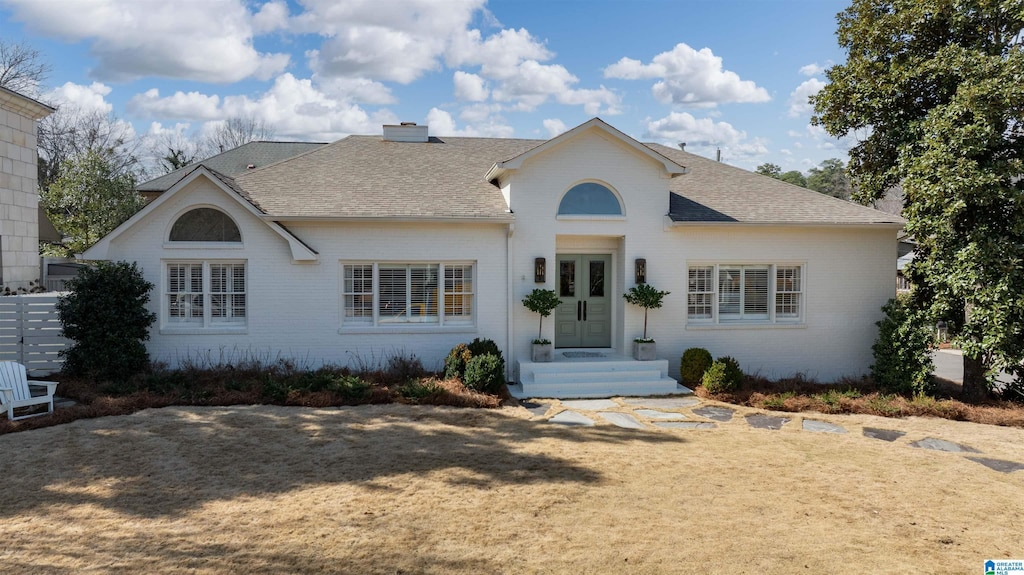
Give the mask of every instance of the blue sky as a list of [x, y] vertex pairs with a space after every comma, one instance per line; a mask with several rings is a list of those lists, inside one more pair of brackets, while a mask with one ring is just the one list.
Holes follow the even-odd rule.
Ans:
[[547, 138], [597, 115], [636, 139], [673, 145], [687, 141], [687, 150], [711, 157], [721, 147], [724, 162], [751, 169], [765, 161], [804, 171], [827, 158], [845, 158], [849, 142], [832, 139], [810, 124], [806, 97], [824, 86], [824, 68], [845, 58], [835, 42], [835, 17], [848, 3], [829, 0], [622, 1], [598, 0], [379, 0], [357, 1], [321, 0], [0, 0], [0, 37], [36, 47], [54, 69], [38, 96], [70, 107], [111, 112], [140, 136], [153, 139], [205, 133], [229, 116], [256, 116], [274, 128], [277, 140], [331, 141], [352, 134], [381, 133], [381, 124], [408, 121], [429, 124], [432, 136], [452, 135]]

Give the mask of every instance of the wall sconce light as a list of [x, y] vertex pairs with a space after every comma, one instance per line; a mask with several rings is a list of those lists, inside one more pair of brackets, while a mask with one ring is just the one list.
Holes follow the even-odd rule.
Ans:
[[646, 284], [646, 258], [637, 258], [635, 261], [635, 284]]
[[546, 279], [546, 261], [544, 257], [535, 258], [535, 283], [545, 283]]

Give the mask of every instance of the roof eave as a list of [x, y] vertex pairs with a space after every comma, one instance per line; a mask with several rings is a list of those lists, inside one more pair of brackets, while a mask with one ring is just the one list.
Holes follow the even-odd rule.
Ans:
[[699, 221], [673, 220], [667, 215], [668, 227], [734, 227], [739, 226], [750, 227], [833, 227], [854, 228], [858, 227], [871, 228], [890, 228], [896, 230], [902, 229], [905, 224], [896, 222], [858, 222], [824, 221], [797, 222], [791, 221], [759, 221], [755, 222], [745, 221]]
[[290, 222], [324, 222], [328, 223], [335, 222], [408, 223], [447, 223], [488, 224], [507, 224], [515, 222], [515, 217], [511, 213], [501, 217], [456, 217], [434, 216], [411, 216], [407, 215], [399, 216], [322, 216], [267, 214], [261, 217], [267, 221]]

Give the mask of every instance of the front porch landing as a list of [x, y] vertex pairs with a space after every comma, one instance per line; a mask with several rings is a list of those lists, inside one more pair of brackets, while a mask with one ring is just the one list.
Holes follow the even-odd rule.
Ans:
[[691, 390], [679, 384], [668, 376], [668, 360], [639, 361], [610, 349], [556, 349], [552, 362], [536, 363], [525, 360], [518, 360], [519, 382], [508, 387], [514, 398], [601, 398], [617, 396], [638, 396], [690, 394]]

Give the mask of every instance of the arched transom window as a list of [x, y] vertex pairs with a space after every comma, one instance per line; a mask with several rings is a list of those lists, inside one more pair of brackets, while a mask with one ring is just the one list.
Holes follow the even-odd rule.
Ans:
[[564, 196], [559, 206], [558, 215], [623, 215], [622, 207], [615, 193], [605, 186], [594, 182], [585, 182], [572, 187]]
[[241, 234], [235, 222], [225, 213], [211, 208], [195, 208], [180, 216], [171, 228], [169, 240], [173, 242], [241, 242]]

